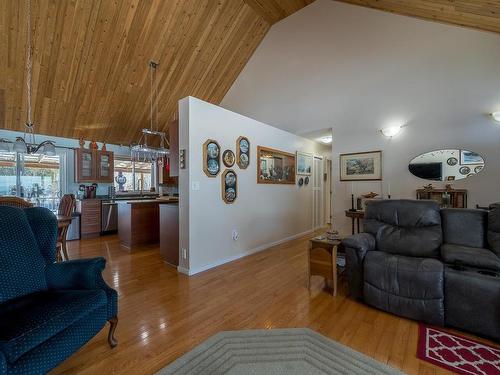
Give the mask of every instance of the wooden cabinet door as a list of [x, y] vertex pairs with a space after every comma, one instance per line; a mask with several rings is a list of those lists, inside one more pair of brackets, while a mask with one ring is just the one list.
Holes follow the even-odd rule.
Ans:
[[81, 148], [75, 150], [75, 182], [96, 182], [96, 169], [95, 171], [96, 163], [96, 154], [94, 150], [83, 149]]
[[97, 178], [98, 182], [107, 183], [112, 183], [114, 176], [114, 157], [113, 152], [107, 151], [98, 151], [97, 164]]

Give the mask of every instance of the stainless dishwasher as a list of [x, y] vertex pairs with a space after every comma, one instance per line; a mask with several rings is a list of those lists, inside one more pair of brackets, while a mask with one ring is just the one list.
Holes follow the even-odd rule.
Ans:
[[117, 231], [118, 227], [118, 206], [116, 202], [112, 201], [102, 201], [101, 214], [101, 233], [112, 233]]

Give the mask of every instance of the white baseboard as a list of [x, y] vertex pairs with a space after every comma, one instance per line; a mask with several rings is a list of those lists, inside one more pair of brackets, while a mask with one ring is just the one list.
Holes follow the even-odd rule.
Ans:
[[304, 232], [293, 235], [270, 243], [264, 244], [252, 249], [218, 261], [213, 263], [202, 266], [197, 268], [189, 269], [182, 267], [178, 266], [178, 271], [189, 276], [194, 275], [221, 265], [244, 257], [267, 249], [274, 246], [296, 239], [309, 234], [313, 233], [313, 229], [311, 229]]

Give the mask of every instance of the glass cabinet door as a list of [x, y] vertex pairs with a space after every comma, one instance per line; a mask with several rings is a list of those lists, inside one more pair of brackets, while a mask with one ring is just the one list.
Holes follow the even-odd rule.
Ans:
[[93, 173], [94, 165], [92, 152], [82, 152], [81, 157], [81, 177], [84, 179], [92, 179], [93, 175]]
[[110, 164], [109, 155], [105, 154], [102, 154], [100, 158], [100, 176], [104, 178], [109, 177], [110, 173]]
[[113, 182], [114, 172], [114, 162], [113, 153], [109, 151], [100, 151], [98, 154], [98, 181], [101, 182], [109, 183]]

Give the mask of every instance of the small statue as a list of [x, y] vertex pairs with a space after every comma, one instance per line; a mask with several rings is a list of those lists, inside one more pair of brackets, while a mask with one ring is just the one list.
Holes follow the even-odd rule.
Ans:
[[94, 140], [92, 140], [89, 146], [90, 149], [94, 150], [98, 150], [98, 146], [96, 141]]
[[370, 192], [368, 193], [360, 195], [364, 198], [370, 199], [374, 198], [380, 194], [374, 192]]
[[103, 144], [101, 148], [102, 151], [107, 151], [106, 144], [104, 141]]
[[81, 138], [80, 136], [79, 143], [80, 148], [84, 148], [85, 144], [85, 141], [83, 135]]
[[452, 185], [450, 184], [446, 184], [445, 187], [446, 190], [448, 191], [453, 190]]

